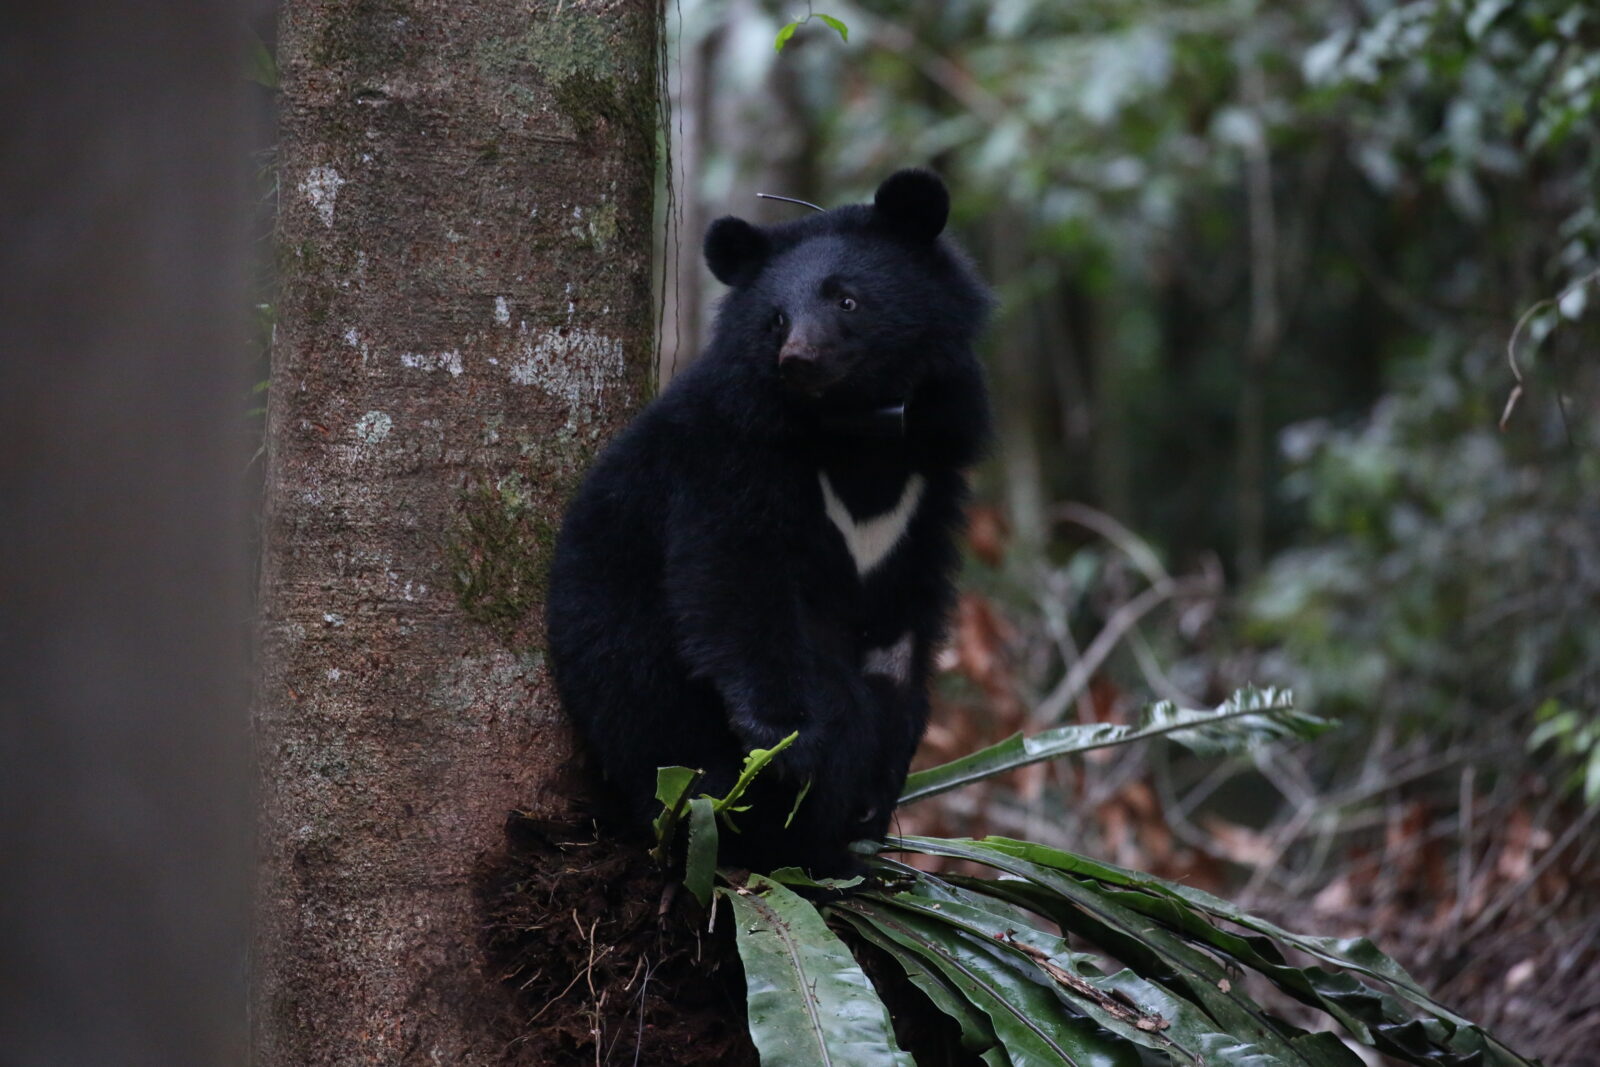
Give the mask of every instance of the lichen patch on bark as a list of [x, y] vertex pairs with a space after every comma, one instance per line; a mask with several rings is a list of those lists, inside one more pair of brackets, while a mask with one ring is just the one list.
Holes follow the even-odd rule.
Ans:
[[366, 413], [357, 420], [353, 429], [357, 440], [364, 445], [377, 445], [388, 437], [393, 427], [393, 418], [385, 412], [374, 410]]
[[339, 190], [346, 182], [333, 167], [319, 166], [310, 169], [299, 183], [298, 189], [303, 194], [325, 226], [332, 227]]
[[603, 200], [600, 205], [585, 213], [581, 207], [575, 207], [573, 217], [578, 221], [568, 231], [574, 239], [603, 253], [617, 236], [617, 213], [615, 203]]
[[530, 697], [536, 686], [545, 682], [545, 661], [543, 653], [538, 651], [513, 652], [505, 649], [495, 649], [481, 655], [462, 657], [451, 670], [443, 674], [431, 697], [440, 709], [466, 716], [469, 721], [482, 715], [486, 709], [495, 714], [531, 721], [548, 721], [553, 709], [539, 707]]
[[404, 353], [399, 356], [402, 366], [412, 369], [428, 371], [441, 370], [448, 372], [452, 377], [459, 377], [463, 372], [462, 354], [460, 348], [434, 353]]
[[596, 331], [580, 327], [530, 331], [524, 321], [519, 327], [515, 354], [508, 369], [510, 381], [518, 385], [535, 386], [554, 395], [565, 406], [568, 427], [590, 423], [604, 406], [620, 398], [626, 404], [627, 369], [623, 348], [619, 340]]

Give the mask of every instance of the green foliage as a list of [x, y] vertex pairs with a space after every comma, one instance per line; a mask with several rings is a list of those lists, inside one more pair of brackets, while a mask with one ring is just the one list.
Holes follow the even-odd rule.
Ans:
[[664, 806], [653, 822], [655, 846], [651, 853], [659, 863], [665, 863], [677, 838], [677, 831], [682, 815], [689, 803], [691, 791], [703, 772], [680, 766], [658, 768], [655, 798]]
[[[1358, 1042], [1403, 1062], [1446, 1065], [1479, 1056], [1484, 1064], [1529, 1063], [1432, 1000], [1397, 964], [1364, 939], [1340, 940], [1297, 936], [1200, 891], [1061, 851], [999, 837], [970, 842], [909, 837], [890, 841], [890, 849], [963, 859], [1006, 875], [1001, 881], [961, 876], [945, 880], [884, 860], [881, 865], [911, 887], [874, 891], [822, 906], [902, 965], [915, 984], [962, 1023], [964, 1045], [975, 1053], [1002, 1047], [1013, 1062], [1145, 1063], [1133, 1045], [1174, 1064], [1295, 1064], [1355, 1066], [1361, 1062], [1330, 1032], [1306, 1032], [1267, 1009], [1244, 989], [1241, 972], [1259, 973], [1282, 994], [1321, 1011]], [[1056, 927], [1095, 947], [1097, 954], [1073, 951]], [[1303, 968], [1288, 961], [1292, 949], [1318, 961]], [[1106, 957], [1120, 961], [1120, 970], [1105, 966]]]
[[900, 803], [922, 799], [1030, 764], [1067, 755], [1164, 736], [1204, 755], [1222, 755], [1290, 737], [1311, 738], [1331, 727], [1326, 721], [1294, 711], [1293, 695], [1286, 691], [1248, 688], [1235, 693], [1228, 701], [1211, 710], [1180, 708], [1166, 700], [1147, 706], [1136, 724], [1103, 723], [1057, 727], [1026, 736], [1020, 734], [943, 765], [909, 775]]
[[[740, 774], [731, 788], [721, 798], [704, 794], [690, 799], [690, 793], [703, 775], [702, 771], [676, 766], [657, 769], [656, 797], [664, 807], [654, 821], [655, 845], [651, 852], [658, 862], [665, 863], [674, 850], [684, 811], [689, 813], [689, 828], [686, 847], [684, 883], [703, 905], [709, 904], [718, 855], [719, 825], [735, 833], [739, 832], [734, 817], [738, 813], [749, 810], [749, 805], [739, 803], [755, 778], [774, 758], [796, 740], [799, 732], [793, 732], [769, 749], [753, 749], [745, 758]], [[797, 810], [809, 788], [808, 782], [794, 803]]]
[[812, 904], [777, 882], [752, 874], [745, 886], [719, 889], [718, 897], [731, 903], [737, 944], [746, 975], [749, 1029], [764, 1067], [808, 1067], [834, 1064], [855, 1067], [912, 1067], [912, 1061], [897, 1045], [887, 1012], [868, 979], [844, 944], [831, 932]]
[[804, 18], [787, 23], [779, 29], [774, 41], [774, 51], [781, 52], [799, 28], [814, 19], [818, 20], [836, 31], [843, 42], [848, 42], [849, 34], [847, 25], [838, 18], [829, 15], [809, 12]]
[[719, 838], [715, 810], [715, 800], [702, 795], [690, 801], [690, 826], [686, 852], [684, 884], [695, 896], [703, 907], [709, 904], [716, 866]]
[[1552, 698], [1544, 702], [1536, 713], [1538, 724], [1529, 736], [1528, 747], [1532, 750], [1552, 741], [1560, 756], [1577, 764], [1568, 778], [1569, 788], [1580, 790], [1585, 803], [1592, 806], [1600, 803], [1600, 717], [1584, 714], [1574, 709], [1564, 707]]
[[[751, 754], [737, 788], [719, 801], [703, 795], [687, 802], [691, 823], [685, 881], [700, 900], [728, 900], [747, 981], [750, 1032], [765, 1064], [911, 1064], [897, 1044], [887, 1011], [851, 950], [827, 924], [892, 961], [930, 1006], [956, 1020], [963, 1050], [992, 1067], [1045, 1064], [1133, 1067], [1154, 1063], [1358, 1067], [1361, 1062], [1333, 1032], [1303, 1030], [1252, 996], [1240, 976], [1247, 971], [1341, 1027], [1350, 1039], [1403, 1062], [1427, 1065], [1528, 1065], [1527, 1061], [1432, 999], [1404, 970], [1367, 940], [1297, 936], [1209, 893], [1057, 849], [1015, 839], [950, 840], [922, 837], [892, 838], [885, 849], [963, 860], [998, 872], [999, 878], [933, 876], [883, 856], [870, 858], [871, 880], [818, 881], [793, 868], [746, 880], [718, 871], [722, 885], [713, 887], [717, 805], [735, 811], [739, 792], [792, 737], [773, 749]], [[1295, 713], [1289, 693], [1246, 690], [1210, 713], [1154, 705], [1141, 727], [1046, 732], [1052, 739], [1032, 754], [1009, 742], [976, 763], [932, 770], [907, 795], [979, 780], [1030, 761], [1165, 734], [1219, 753], [1271, 737], [1310, 736], [1326, 724]], [[698, 774], [681, 767], [659, 771], [657, 795], [667, 813], [681, 813]], [[797, 895], [789, 886], [823, 891], [816, 902]], [[1073, 948], [1069, 933], [1094, 951]]]
[[1300, 425], [1285, 435], [1285, 450], [1293, 465], [1284, 486], [1309, 524], [1301, 546], [1274, 559], [1247, 601], [1245, 638], [1272, 652], [1258, 668], [1292, 680], [1317, 705], [1343, 715], [1384, 707], [1406, 736], [1425, 729], [1458, 738], [1496, 767], [1532, 725], [1534, 709], [1555, 701], [1592, 723], [1600, 720], [1594, 697], [1600, 641], [1591, 606], [1600, 595], [1600, 554], [1594, 486], [1600, 483], [1600, 428], [1593, 421], [1565, 426], [1556, 408], [1523, 411], [1505, 436], [1494, 430], [1494, 402], [1475, 386], [1493, 356], [1485, 350], [1453, 365], [1443, 354], [1422, 365], [1364, 422], [1344, 428], [1323, 422]]
[[[746, 755], [740, 774], [725, 796], [716, 799], [714, 809], [726, 827], [738, 832], [731, 815], [748, 809], [748, 805], [742, 806], [738, 804], [757, 775], [780, 753], [790, 746], [798, 738], [798, 730], [783, 738], [770, 749], [754, 749]], [[810, 789], [807, 783], [805, 790]]]
[[274, 53], [253, 29], [245, 27], [248, 71], [244, 77], [268, 89], [276, 91], [279, 87], [279, 73]]

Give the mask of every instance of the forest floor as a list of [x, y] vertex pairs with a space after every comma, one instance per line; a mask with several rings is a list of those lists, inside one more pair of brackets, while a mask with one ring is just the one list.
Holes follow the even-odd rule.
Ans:
[[597, 836], [592, 824], [547, 822], [514, 816], [508, 822], [506, 851], [488, 864], [479, 879], [486, 959], [510, 997], [504, 1017], [507, 1065], [614, 1064], [669, 1067], [700, 1063], [752, 1067], [760, 1063], [746, 1030], [744, 978], [727, 922], [708, 930], [708, 914], [636, 844]]

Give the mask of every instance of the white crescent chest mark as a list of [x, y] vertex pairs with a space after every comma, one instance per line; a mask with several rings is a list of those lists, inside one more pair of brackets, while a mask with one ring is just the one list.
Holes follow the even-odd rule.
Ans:
[[920, 502], [925, 484], [921, 474], [912, 474], [908, 479], [897, 503], [891, 510], [866, 520], [855, 519], [838, 496], [824, 471], [818, 471], [826, 514], [841, 534], [860, 576], [864, 577], [885, 559], [903, 536]]

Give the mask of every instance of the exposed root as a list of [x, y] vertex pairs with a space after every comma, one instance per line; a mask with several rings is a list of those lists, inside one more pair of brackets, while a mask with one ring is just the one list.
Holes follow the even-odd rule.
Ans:
[[597, 837], [590, 825], [542, 822], [515, 815], [507, 823], [507, 850], [484, 867], [478, 882], [487, 966], [513, 1001], [506, 1064], [672, 1065], [707, 1064], [755, 1067], [758, 1061], [746, 1031], [743, 976], [730, 935], [706, 933], [706, 914], [689, 894], [671, 892], [674, 881], [657, 868], [639, 846]]

